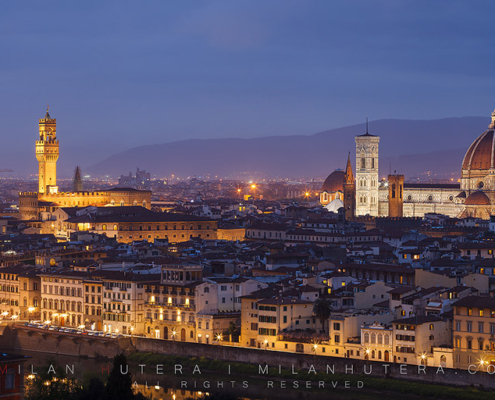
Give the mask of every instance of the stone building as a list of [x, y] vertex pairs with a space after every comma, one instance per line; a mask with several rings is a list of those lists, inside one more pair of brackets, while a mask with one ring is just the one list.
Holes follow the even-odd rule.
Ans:
[[[61, 207], [112, 206], [134, 206], [138, 205], [151, 209], [151, 191], [126, 188], [117, 188], [104, 191], [98, 191], [90, 192], [86, 191], [60, 192], [57, 183], [57, 174], [56, 165], [59, 155], [59, 143], [56, 133], [56, 119], [52, 119], [47, 109], [45, 117], [39, 120], [39, 138], [36, 142], [36, 155], [39, 165], [39, 187], [38, 192], [20, 192], [19, 197], [19, 211], [21, 219], [26, 220], [49, 219], [54, 211]], [[78, 184], [74, 187], [82, 189], [82, 185]]]
[[182, 214], [172, 213], [154, 212], [140, 206], [122, 207], [113, 207], [60, 208], [53, 213], [52, 219], [42, 222], [42, 233], [54, 234], [58, 239], [69, 240], [72, 234], [79, 232], [90, 232], [105, 235], [110, 238], [114, 238], [123, 243], [146, 240], [153, 243], [157, 239], [166, 239], [171, 243], [188, 241], [193, 237], [199, 237], [205, 239], [217, 239], [217, 222], [208, 218]]
[[162, 265], [160, 281], [145, 286], [145, 323], [144, 332], [149, 337], [188, 342], [196, 342], [196, 288], [202, 281], [202, 266], [193, 264], [189, 265], [182, 264], [174, 265]]
[[[336, 171], [327, 178], [320, 194], [320, 203], [327, 208], [332, 201], [345, 198], [347, 219], [353, 214], [348, 211], [352, 206], [352, 199], [342, 195], [348, 187], [348, 194], [354, 193], [355, 216], [388, 217], [421, 217], [429, 213], [437, 213], [459, 218], [472, 217], [487, 219], [495, 212], [495, 110], [488, 129], [477, 138], [468, 149], [462, 162], [460, 183], [439, 184], [425, 183], [408, 183], [407, 178], [402, 175], [389, 175], [387, 180], [378, 180], [379, 143], [380, 137], [367, 133], [355, 137], [356, 145], [356, 177], [354, 182], [342, 171]], [[352, 170], [348, 162], [347, 170]]]
[[495, 299], [487, 297], [467, 296], [453, 304], [454, 308], [454, 318], [452, 330], [454, 351], [454, 367], [458, 368], [467, 369], [470, 365], [474, 366], [474, 370], [480, 369], [486, 371], [488, 367], [491, 373], [495, 372]]

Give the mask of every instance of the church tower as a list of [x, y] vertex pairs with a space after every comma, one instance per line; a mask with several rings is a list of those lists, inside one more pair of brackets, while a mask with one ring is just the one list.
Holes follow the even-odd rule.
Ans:
[[388, 205], [389, 203], [389, 217], [403, 217], [403, 197], [404, 179], [404, 175], [398, 175], [394, 174], [388, 176], [389, 198]]
[[355, 216], [356, 204], [356, 189], [355, 182], [350, 159], [350, 154], [349, 152], [348, 159], [345, 173], [344, 194], [344, 200], [345, 216], [347, 220], [351, 219]]
[[356, 147], [356, 216], [363, 216], [367, 215], [374, 216], [378, 216], [378, 181], [379, 183], [378, 166], [379, 144], [380, 137], [368, 133], [368, 124], [366, 124], [366, 133], [355, 137]]
[[56, 165], [59, 155], [59, 143], [56, 137], [56, 119], [52, 119], [47, 108], [45, 118], [39, 120], [39, 139], [36, 143], [36, 155], [39, 165], [39, 194], [57, 193], [58, 189], [56, 182]]

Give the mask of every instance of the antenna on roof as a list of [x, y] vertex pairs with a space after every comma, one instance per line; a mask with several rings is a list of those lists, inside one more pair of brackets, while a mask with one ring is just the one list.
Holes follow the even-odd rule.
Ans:
[[370, 133], [369, 132], [368, 127], [368, 117], [366, 117], [366, 134]]

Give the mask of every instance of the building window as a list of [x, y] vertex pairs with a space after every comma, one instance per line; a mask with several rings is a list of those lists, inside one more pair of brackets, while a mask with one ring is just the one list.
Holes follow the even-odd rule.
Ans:
[[13, 389], [15, 386], [15, 373], [14, 369], [9, 369], [5, 377], [5, 389]]

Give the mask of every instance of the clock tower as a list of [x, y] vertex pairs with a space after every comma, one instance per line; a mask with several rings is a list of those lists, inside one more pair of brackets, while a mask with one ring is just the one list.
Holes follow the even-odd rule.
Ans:
[[58, 193], [58, 188], [56, 182], [56, 165], [59, 155], [59, 142], [56, 137], [56, 119], [52, 119], [47, 108], [46, 114], [44, 118], [39, 120], [39, 140], [36, 141], [36, 155], [39, 165], [39, 194]]
[[378, 216], [378, 189], [379, 181], [378, 166], [379, 144], [380, 137], [368, 133], [368, 125], [366, 125], [366, 133], [355, 137], [356, 147], [356, 216], [363, 216], [367, 215], [374, 216]]

